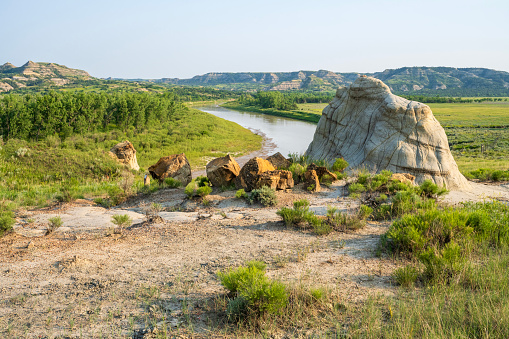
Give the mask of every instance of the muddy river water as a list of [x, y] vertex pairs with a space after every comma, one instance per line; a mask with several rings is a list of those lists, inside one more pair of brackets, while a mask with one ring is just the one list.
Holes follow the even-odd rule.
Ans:
[[316, 128], [316, 124], [308, 122], [251, 112], [244, 112], [232, 110], [218, 106], [205, 106], [197, 109], [236, 123], [255, 132], [261, 133], [271, 141], [274, 146], [273, 152], [279, 152], [285, 156], [291, 153], [304, 153], [312, 140]]

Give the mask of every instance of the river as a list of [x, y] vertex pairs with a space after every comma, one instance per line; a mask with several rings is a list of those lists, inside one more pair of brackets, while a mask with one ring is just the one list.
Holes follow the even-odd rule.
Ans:
[[197, 108], [200, 110], [230, 121], [234, 122], [257, 133], [264, 135], [267, 139], [272, 153], [279, 152], [286, 157], [289, 153], [304, 153], [313, 138], [316, 127], [316, 124], [308, 122], [251, 112], [237, 111], [217, 106], [208, 106]]

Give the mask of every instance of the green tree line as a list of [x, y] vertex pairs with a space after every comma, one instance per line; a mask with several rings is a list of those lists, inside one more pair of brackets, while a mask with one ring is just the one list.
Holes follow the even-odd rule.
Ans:
[[297, 93], [294, 92], [288, 93], [273, 91], [265, 91], [252, 94], [244, 94], [239, 97], [238, 102], [243, 105], [250, 106], [256, 106], [262, 108], [272, 108], [280, 110], [293, 110], [298, 109], [297, 104], [300, 103], [317, 103], [328, 102], [332, 99], [334, 95], [326, 92], [322, 93], [307, 93], [303, 92]]
[[111, 127], [120, 129], [125, 131], [131, 128], [140, 129], [145, 128], [153, 124], [160, 124], [171, 120], [176, 110], [182, 107], [173, 93], [156, 94], [142, 93], [95, 93], [51, 92], [47, 94], [29, 94], [25, 95], [9, 94], [0, 96], [0, 135], [5, 139], [14, 138], [28, 140], [40, 140], [56, 134], [63, 139], [75, 134], [81, 135], [99, 130], [105, 130]]

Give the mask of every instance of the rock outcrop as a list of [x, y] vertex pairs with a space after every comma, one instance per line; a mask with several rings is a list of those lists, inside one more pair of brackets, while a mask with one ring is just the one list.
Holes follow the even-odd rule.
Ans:
[[324, 159], [331, 162], [340, 157], [348, 161], [351, 168], [360, 167], [378, 171], [386, 169], [396, 173], [406, 172], [415, 175], [417, 184], [429, 179], [439, 185], [446, 185], [447, 189], [468, 190], [472, 187], [459, 171], [450, 151], [446, 134], [427, 105], [402, 98], [391, 93], [389, 88], [381, 81], [374, 78], [364, 76], [357, 79], [350, 87], [338, 89], [332, 102], [324, 109], [313, 139], [306, 152], [307, 156], [316, 159]]
[[324, 176], [328, 176], [330, 181], [336, 181], [337, 179], [337, 175], [329, 171], [326, 167], [322, 166], [317, 166], [316, 164], [312, 163], [307, 167], [306, 171], [309, 171], [314, 170], [320, 181]]
[[276, 170], [272, 164], [268, 161], [258, 157], [256, 157], [251, 159], [244, 165], [240, 171], [239, 175], [235, 178], [234, 182], [237, 189], [243, 189], [247, 192], [257, 188], [256, 185], [259, 179], [259, 177], [262, 173]]
[[276, 153], [266, 158], [275, 168], [280, 169], [287, 169], [291, 166], [291, 161], [287, 159], [279, 152]]
[[115, 158], [121, 163], [124, 164], [130, 168], [135, 170], [139, 170], [139, 166], [137, 162], [136, 151], [132, 143], [128, 141], [125, 141], [115, 145], [110, 151], [110, 155]]
[[228, 155], [224, 157], [217, 158], [209, 162], [206, 166], [206, 173], [208, 178], [213, 186], [219, 187], [224, 186], [229, 186], [235, 178], [239, 175], [240, 171], [240, 167], [231, 155]]
[[316, 192], [319, 192], [321, 189], [319, 178], [315, 170], [310, 169], [305, 172], [305, 186], [308, 190]]
[[286, 170], [276, 170], [274, 171], [270, 171], [264, 172], [259, 175], [258, 180], [255, 185], [255, 188], [260, 188], [264, 186], [267, 186], [273, 189], [278, 190], [283, 190], [295, 187], [294, 186], [294, 182], [293, 177], [291, 172]]
[[171, 177], [181, 182], [185, 186], [191, 182], [192, 178], [191, 172], [191, 168], [189, 162], [184, 153], [172, 155], [160, 158], [156, 164], [149, 167], [148, 170], [150, 174], [153, 178], [157, 180], [162, 181], [166, 178]]

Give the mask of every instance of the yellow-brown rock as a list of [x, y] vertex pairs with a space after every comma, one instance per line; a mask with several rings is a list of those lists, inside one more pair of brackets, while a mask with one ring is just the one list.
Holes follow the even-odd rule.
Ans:
[[306, 171], [304, 177], [305, 175], [305, 188], [306, 188], [311, 191], [318, 192], [322, 189], [321, 188], [319, 178], [316, 172], [316, 171], [311, 169]]
[[256, 184], [258, 181], [260, 174], [269, 171], [274, 171], [275, 169], [273, 165], [268, 161], [258, 157], [256, 157], [251, 159], [244, 165], [240, 171], [239, 175], [235, 178], [234, 182], [237, 189], [243, 189], [247, 192], [252, 190], [256, 188]]
[[326, 175], [330, 177], [330, 179], [332, 182], [337, 180], [337, 175], [329, 171], [326, 167], [322, 166], [317, 166], [317, 165], [313, 163], [309, 165], [308, 164], [307, 171], [313, 170], [317, 172], [316, 173], [320, 181]]
[[184, 153], [172, 155], [160, 158], [156, 164], [149, 167], [148, 170], [152, 177], [157, 180], [162, 181], [166, 178], [171, 177], [175, 179], [180, 181], [184, 186], [190, 183], [192, 179], [191, 172], [191, 168], [187, 158]]
[[212, 185], [218, 187], [225, 186], [229, 186], [235, 178], [239, 175], [240, 171], [240, 167], [231, 155], [228, 154], [227, 156], [217, 158], [209, 162], [206, 166], [206, 173], [208, 178]]
[[266, 158], [276, 169], [287, 169], [291, 166], [291, 161], [290, 161], [283, 156], [280, 152], [278, 152]]
[[264, 172], [260, 175], [255, 188], [260, 188], [264, 186], [267, 186], [273, 189], [278, 190], [283, 190], [294, 187], [294, 182], [293, 177], [291, 172], [286, 170], [277, 170], [271, 171]]
[[412, 175], [408, 173], [393, 173], [390, 179], [392, 180], [396, 180], [401, 182], [407, 184], [415, 185], [415, 176]]

